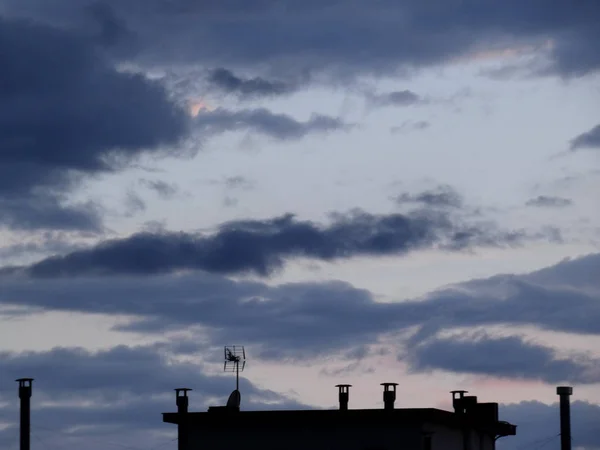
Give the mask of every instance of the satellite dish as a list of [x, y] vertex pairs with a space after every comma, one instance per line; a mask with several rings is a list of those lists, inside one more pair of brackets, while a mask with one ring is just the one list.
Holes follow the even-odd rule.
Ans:
[[232, 392], [229, 397], [226, 406], [228, 408], [232, 408], [236, 409], [240, 407], [241, 397], [240, 391], [236, 389], [236, 390], [232, 391]]

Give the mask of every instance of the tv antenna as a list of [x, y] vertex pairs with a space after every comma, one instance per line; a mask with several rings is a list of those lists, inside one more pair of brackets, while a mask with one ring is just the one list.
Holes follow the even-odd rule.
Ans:
[[245, 352], [244, 346], [232, 346], [224, 346], [224, 372], [236, 372], [236, 391], [240, 392], [239, 391], [239, 372], [244, 370], [245, 365], [246, 361]]

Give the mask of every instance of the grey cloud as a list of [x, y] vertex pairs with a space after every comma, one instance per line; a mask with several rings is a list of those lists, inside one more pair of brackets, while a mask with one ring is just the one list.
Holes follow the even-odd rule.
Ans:
[[223, 201], [223, 205], [226, 207], [234, 207], [238, 205], [239, 201], [238, 199], [230, 196], [226, 196]]
[[317, 114], [312, 115], [306, 122], [298, 121], [285, 114], [275, 114], [264, 108], [233, 111], [220, 108], [212, 111], [201, 111], [194, 121], [196, 127], [206, 135], [217, 134], [229, 131], [253, 131], [279, 140], [300, 139], [311, 133], [323, 133], [341, 130], [349, 130], [353, 125], [344, 123], [341, 119]]
[[390, 127], [390, 132], [394, 134], [397, 133], [401, 133], [410, 131], [414, 131], [423, 130], [431, 127], [430, 122], [426, 121], [407, 121], [398, 126]]
[[102, 278], [57, 279], [28, 282], [26, 278], [3, 276], [0, 302], [10, 305], [17, 298], [20, 306], [31, 306], [69, 311], [101, 311], [105, 314], [131, 314], [139, 317], [119, 329], [144, 333], [161, 333], [199, 327], [201, 333], [208, 332], [210, 344], [218, 345], [224, 342], [243, 342], [254, 349], [252, 353], [265, 359], [278, 358], [282, 353], [292, 359], [304, 359], [341, 349], [363, 345], [377, 339], [380, 333], [402, 327], [404, 320], [394, 312], [395, 307], [374, 302], [369, 293], [341, 282], [292, 284], [273, 287], [257, 282], [228, 280], [219, 276], [197, 273], [145, 278], [145, 282], [136, 277], [112, 277], [109, 284]]
[[165, 199], [169, 199], [173, 197], [177, 194], [179, 190], [176, 184], [172, 183], [168, 183], [164, 181], [158, 180], [153, 180], [141, 179], [140, 183], [150, 189], [156, 192], [161, 198]]
[[126, 217], [131, 217], [146, 210], [146, 204], [142, 198], [133, 191], [129, 191], [126, 195], [125, 204], [126, 209], [125, 214]]
[[159, 155], [161, 146], [178, 142], [187, 133], [187, 114], [170, 102], [164, 88], [139, 75], [118, 72], [86, 39], [75, 33], [28, 22], [0, 19], [0, 64], [3, 74], [0, 83], [0, 149], [0, 224], [17, 229], [77, 229], [101, 231], [101, 217], [93, 204], [72, 205], [67, 202], [70, 191], [88, 176], [120, 170], [140, 154], [153, 151]]
[[231, 177], [227, 177], [224, 181], [226, 188], [231, 189], [237, 189], [248, 190], [253, 188], [256, 184], [242, 176], [233, 176]]
[[236, 196], [229, 194], [233, 191], [248, 191], [254, 189], [255, 183], [249, 180], [242, 176], [233, 176], [224, 178], [222, 181], [213, 180], [212, 184], [222, 184], [227, 192], [223, 199], [223, 206], [230, 208], [235, 207], [239, 204], [239, 200]]
[[[158, 65], [197, 62], [214, 67], [266, 67], [291, 74], [306, 70], [333, 70], [341, 74], [372, 73], [395, 73], [399, 68], [406, 70], [443, 63], [472, 52], [498, 48], [498, 42], [507, 46], [540, 45], [551, 40], [553, 45], [548, 51], [549, 62], [545, 71], [568, 76], [580, 76], [598, 69], [600, 65], [598, 20], [600, 7], [595, 1], [583, 1], [573, 5], [572, 0], [555, 0], [550, 9], [545, 0], [532, 0], [525, 5], [519, 0], [496, 2], [469, 1], [451, 2], [411, 0], [400, 3], [394, 0], [384, 0], [376, 3], [366, 0], [354, 0], [350, 4], [336, 0], [313, 1], [285, 0], [278, 2], [263, 0], [205, 2], [145, 0], [116, 1], [106, 0], [134, 32], [142, 45], [138, 60]], [[4, 0], [6, 14], [21, 14], [42, 19], [81, 25], [73, 11], [92, 1], [59, 0], [51, 9], [41, 0]]]
[[443, 207], [460, 208], [464, 205], [464, 201], [461, 195], [454, 189], [450, 186], [446, 185], [441, 185], [436, 188], [413, 194], [409, 193], [404, 193], [397, 196], [394, 200], [401, 205], [405, 203], [420, 203], [429, 207]]
[[573, 357], [569, 359], [560, 359], [552, 348], [528, 342], [517, 336], [501, 337], [494, 337], [484, 334], [472, 336], [467, 335], [450, 338], [433, 338], [410, 348], [402, 358], [409, 363], [411, 372], [425, 372], [435, 370], [519, 379], [538, 380], [554, 384], [564, 382], [582, 384], [600, 382], [600, 361], [585, 356]]
[[[584, 290], [592, 292], [597, 291], [600, 287], [598, 284], [598, 268], [600, 264], [600, 258], [598, 254], [590, 254], [585, 256], [577, 258], [566, 258], [554, 265], [531, 273], [522, 277], [525, 281], [539, 285], [570, 286], [574, 286]], [[507, 278], [500, 276], [497, 280], [501, 283]]]
[[[30, 192], [11, 192], [12, 186], [5, 186], [4, 191], [0, 185], [0, 224], [12, 229], [25, 231], [44, 230], [79, 230], [91, 232], [98, 232], [102, 231], [101, 207], [92, 202], [70, 206], [65, 204], [65, 196], [58, 193], [37, 191], [33, 185]], [[0, 173], [8, 169], [0, 160]], [[20, 173], [18, 165], [15, 170]], [[37, 168], [33, 171], [42, 170]]]
[[331, 223], [323, 225], [308, 221], [300, 221], [290, 214], [266, 220], [246, 220], [223, 223], [213, 235], [185, 233], [138, 233], [126, 238], [102, 242], [98, 246], [66, 255], [43, 260], [24, 269], [29, 274], [42, 277], [123, 274], [154, 274], [185, 270], [202, 270], [215, 273], [232, 274], [252, 273], [266, 277], [282, 267], [289, 258], [301, 257], [332, 261], [360, 256], [403, 255], [416, 250], [436, 248], [451, 251], [460, 251], [468, 248], [514, 246], [535, 238], [522, 231], [504, 231], [489, 223], [467, 223], [444, 212], [424, 209], [402, 214], [376, 215], [357, 210], [347, 214], [333, 214]]
[[546, 196], [542, 195], [535, 198], [531, 199], [526, 202], [526, 206], [541, 207], [564, 207], [571, 206], [574, 202], [570, 199], [560, 197], [550, 196]]
[[25, 235], [16, 234], [16, 239], [10, 242], [6, 242], [0, 249], [0, 257], [5, 261], [15, 258], [26, 258], [35, 255], [62, 254], [68, 253], [82, 248], [81, 238], [87, 237], [78, 232], [73, 233], [67, 232], [46, 231], [36, 234], [28, 233]]
[[586, 132], [581, 134], [573, 139], [571, 142], [571, 150], [578, 150], [588, 148], [600, 148], [600, 125], [599, 125]]
[[233, 176], [226, 176], [221, 179], [217, 179], [207, 180], [208, 184], [215, 186], [223, 186], [227, 190], [232, 191], [236, 190], [245, 191], [254, 189], [256, 185], [256, 182], [241, 175], [237, 175]]
[[291, 93], [297, 89], [296, 86], [280, 81], [271, 81], [258, 77], [246, 79], [237, 76], [229, 70], [222, 68], [218, 68], [211, 72], [208, 80], [212, 84], [228, 93], [239, 95], [243, 98], [272, 97]]
[[357, 361], [338, 368], [325, 368], [320, 371], [320, 374], [326, 376], [331, 377], [335, 377], [346, 376], [350, 374], [366, 374], [375, 373], [375, 368], [368, 366], [364, 366], [361, 362]]
[[378, 106], [382, 107], [387, 106], [409, 106], [419, 104], [423, 102], [420, 96], [409, 90], [404, 90], [402, 91], [396, 91], [383, 94], [368, 94], [367, 99], [370, 104], [374, 106]]
[[55, 310], [134, 315], [139, 317], [121, 329], [146, 333], [162, 333], [187, 327], [201, 327], [217, 345], [224, 340], [243, 342], [256, 348], [255, 352], [266, 357], [283, 352], [291, 358], [305, 359], [335, 351], [347, 351], [359, 346], [373, 344], [383, 335], [407, 332], [416, 327], [418, 331], [409, 338], [413, 345], [425, 342], [442, 331], [460, 328], [497, 325], [532, 326], [547, 330], [571, 333], [600, 335], [600, 279], [597, 268], [600, 264], [600, 254], [592, 254], [525, 275], [507, 275], [478, 280], [438, 290], [422, 298], [398, 302], [377, 302], [369, 292], [342, 282], [314, 283], [297, 283], [272, 286], [260, 282], [235, 281], [201, 272], [145, 277], [112, 276], [109, 283], [104, 277], [88, 277], [56, 279], [34, 279], [20, 275], [5, 273], [2, 277], [1, 303]]

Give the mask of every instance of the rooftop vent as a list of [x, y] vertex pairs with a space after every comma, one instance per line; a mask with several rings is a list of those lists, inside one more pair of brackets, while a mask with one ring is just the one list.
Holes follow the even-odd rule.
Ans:
[[382, 386], [384, 386], [383, 397], [384, 405], [384, 409], [389, 410], [394, 409], [394, 405], [396, 398], [396, 387], [399, 383], [392, 383], [386, 382], [388, 383], [381, 383]]
[[339, 393], [339, 409], [342, 410], [348, 410], [349, 394], [349, 388], [353, 385], [347, 384], [339, 384], [335, 386], [338, 387]]

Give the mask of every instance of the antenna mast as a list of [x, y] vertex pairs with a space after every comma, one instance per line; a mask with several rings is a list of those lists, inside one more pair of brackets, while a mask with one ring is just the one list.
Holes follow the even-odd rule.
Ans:
[[236, 372], [236, 390], [239, 391], [239, 372], [244, 370], [246, 361], [245, 352], [244, 346], [232, 346], [224, 346], [224, 371], [229, 372]]

